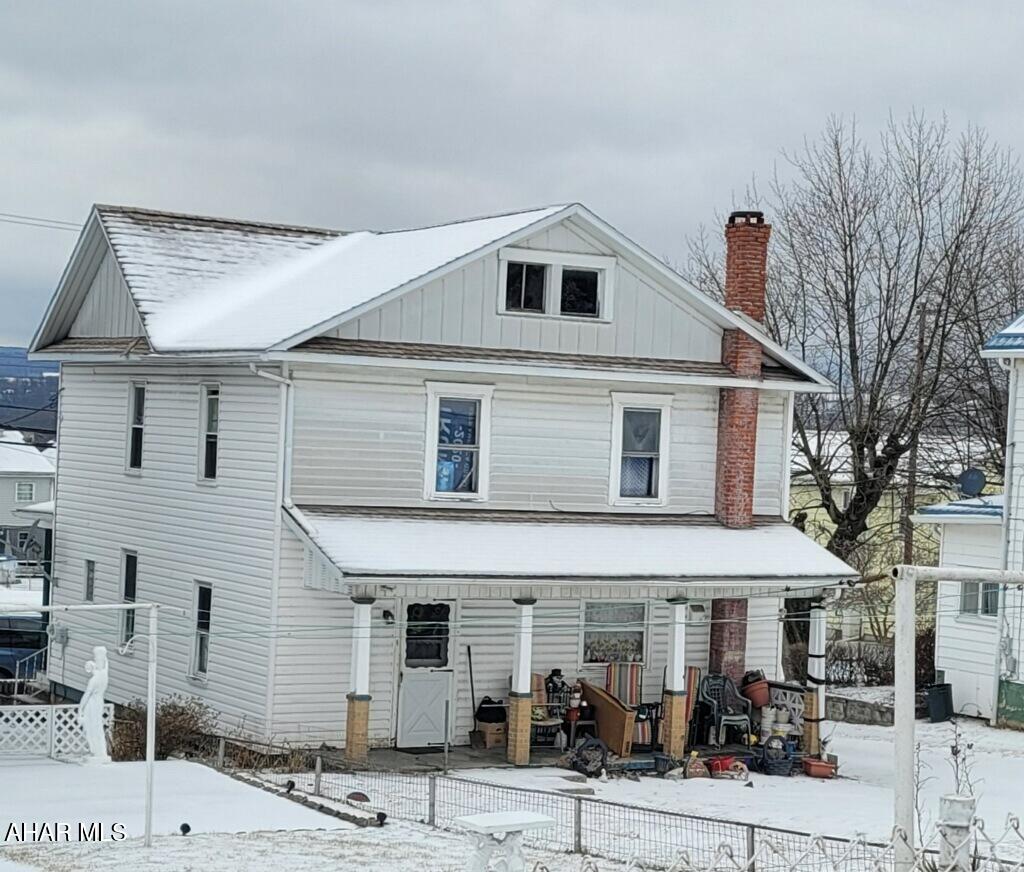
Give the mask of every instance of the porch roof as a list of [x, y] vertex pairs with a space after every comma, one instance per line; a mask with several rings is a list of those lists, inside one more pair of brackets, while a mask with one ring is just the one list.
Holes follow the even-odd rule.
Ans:
[[399, 579], [493, 582], [526, 580], [546, 583], [600, 581], [663, 583], [704, 582], [786, 587], [799, 583], [826, 583], [859, 577], [857, 572], [798, 530], [778, 519], [761, 519], [749, 529], [727, 529], [707, 516], [624, 515], [545, 512], [537, 513], [453, 509], [413, 510], [366, 510], [317, 506], [291, 507], [292, 520], [344, 578], [351, 580]]

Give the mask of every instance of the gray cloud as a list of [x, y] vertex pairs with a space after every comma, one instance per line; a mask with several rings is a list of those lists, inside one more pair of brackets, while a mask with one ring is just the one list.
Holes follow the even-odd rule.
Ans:
[[[397, 227], [559, 201], [579, 199], [657, 254], [681, 259], [685, 235], [740, 200], [751, 176], [769, 176], [782, 148], [797, 148], [832, 113], [857, 114], [865, 133], [912, 108], [986, 126], [1002, 144], [1017, 145], [1024, 134], [1017, 55], [1024, 33], [1015, 5], [883, 2], [751, 4], [564, 2], [234, 2], [95, 2], [7, 5], [0, 18], [0, 210], [81, 221], [94, 200], [343, 227]], [[0, 342], [27, 342], [71, 248], [72, 234], [0, 225]]]

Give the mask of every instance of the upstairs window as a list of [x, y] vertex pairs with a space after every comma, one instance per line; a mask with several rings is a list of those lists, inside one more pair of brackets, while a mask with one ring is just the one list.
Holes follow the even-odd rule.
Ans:
[[216, 480], [218, 463], [220, 390], [219, 385], [203, 385], [201, 389], [200, 454], [200, 476], [203, 480], [210, 481]]
[[32, 482], [19, 481], [15, 483], [15, 501], [21, 503], [30, 503], [34, 501], [35, 497], [35, 484]]
[[490, 403], [493, 387], [479, 385], [428, 383], [428, 426], [427, 467], [425, 473], [425, 496], [429, 499], [485, 499], [487, 491]]
[[499, 269], [500, 313], [510, 315], [542, 315], [557, 318], [579, 318], [610, 322], [616, 261], [615, 257], [517, 248], [503, 248], [499, 253]]
[[668, 475], [668, 451], [670, 439], [670, 421], [671, 397], [664, 395], [623, 394], [615, 392], [612, 396], [613, 406], [612, 460], [610, 491], [610, 503], [624, 505], [662, 505], [666, 502]]
[[563, 268], [561, 278], [561, 314], [597, 318], [599, 314], [599, 272], [595, 270], [575, 269]]
[[999, 584], [990, 582], [963, 582], [961, 593], [961, 613], [986, 617], [998, 616], [999, 596]]
[[545, 309], [545, 292], [548, 267], [544, 265], [518, 262], [509, 262], [507, 266], [505, 307], [507, 311], [543, 313]]
[[127, 467], [131, 470], [138, 470], [142, 469], [143, 449], [143, 437], [145, 416], [146, 390], [145, 384], [139, 383], [132, 383], [130, 391], [129, 414], [129, 429]]
[[[122, 578], [122, 603], [135, 603], [137, 592], [137, 573], [138, 559], [136, 553], [127, 551], [123, 553]], [[126, 644], [135, 636], [135, 610], [130, 609], [123, 611], [122, 632], [122, 645]]]

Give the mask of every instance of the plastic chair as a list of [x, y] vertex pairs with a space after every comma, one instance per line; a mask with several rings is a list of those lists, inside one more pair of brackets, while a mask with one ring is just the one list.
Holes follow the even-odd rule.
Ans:
[[743, 728], [744, 744], [748, 745], [751, 731], [751, 703], [740, 694], [731, 678], [721, 674], [709, 674], [702, 680], [700, 688], [700, 698], [710, 709], [714, 735], [714, 744], [721, 747], [724, 731], [728, 726]]

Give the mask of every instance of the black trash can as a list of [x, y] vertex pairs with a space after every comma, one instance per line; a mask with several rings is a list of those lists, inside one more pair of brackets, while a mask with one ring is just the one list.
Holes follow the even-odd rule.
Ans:
[[926, 689], [927, 708], [930, 722], [937, 723], [948, 721], [954, 714], [952, 691], [952, 686], [948, 683], [930, 684]]

